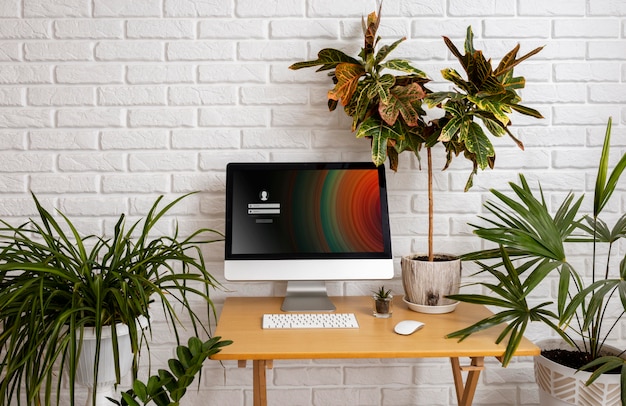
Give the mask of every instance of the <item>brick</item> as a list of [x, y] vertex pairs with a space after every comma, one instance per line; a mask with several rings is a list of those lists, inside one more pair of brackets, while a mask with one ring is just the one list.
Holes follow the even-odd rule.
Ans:
[[18, 66], [12, 65], [7, 65], [3, 66], [0, 66], [0, 84], [40, 84], [51, 83], [52, 79], [51, 69], [47, 66], [35, 65], [22, 65]]
[[224, 61], [233, 60], [235, 56], [235, 44], [230, 42], [200, 41], [194, 41], [192, 42], [172, 42], [167, 45], [167, 59], [173, 61], [194, 61], [219, 60]]
[[515, 1], [511, 0], [456, 0], [448, 4], [448, 14], [455, 17], [470, 16], [514, 16], [516, 11]]
[[[225, 189], [225, 176], [220, 176], [215, 173], [205, 173], [201, 174], [193, 173], [174, 173], [172, 176], [172, 191], [178, 193], [183, 193], [199, 191], [218, 192], [223, 193]], [[225, 164], [222, 169], [223, 171], [225, 168]]]
[[7, 107], [13, 107], [24, 106], [24, 99], [23, 95], [24, 93], [22, 89], [18, 88], [0, 88], [0, 106]]
[[277, 20], [270, 22], [270, 37], [278, 39], [307, 38], [317, 39], [324, 38], [334, 39], [338, 37], [339, 29], [337, 22], [329, 20], [310, 20], [304, 21], [295, 19], [293, 20]]
[[95, 97], [93, 88], [87, 87], [68, 87], [57, 86], [53, 87], [34, 87], [28, 89], [27, 98], [28, 104], [32, 106], [91, 106], [95, 105]]
[[169, 176], [165, 174], [125, 174], [121, 175], [102, 175], [102, 193], [166, 193], [169, 189]]
[[127, 22], [127, 34], [128, 38], [143, 39], [191, 39], [195, 37], [195, 29], [192, 21], [188, 20], [131, 20]]
[[124, 27], [121, 21], [111, 20], [81, 19], [74, 20], [58, 20], [53, 23], [54, 31], [56, 37], [62, 39], [119, 39], [123, 38], [124, 32]]
[[313, 392], [313, 400], [312, 404], [316, 405], [337, 406], [348, 405], [371, 406], [380, 404], [380, 394], [378, 390], [374, 388], [363, 388], [344, 387], [340, 388], [319, 388]]
[[86, 61], [93, 60], [93, 55], [92, 44], [85, 42], [31, 42], [24, 45], [24, 58], [28, 61]]
[[204, 83], [265, 83], [268, 70], [266, 64], [256, 63], [216, 64], [203, 64], [198, 67], [199, 82]]
[[272, 110], [272, 117], [271, 121], [273, 126], [280, 127], [304, 126], [321, 127], [332, 127], [336, 125], [336, 115], [331, 114], [327, 111], [307, 111], [302, 109], [298, 109], [285, 107], [285, 108]]
[[234, 149], [240, 147], [240, 131], [237, 129], [191, 129], [189, 130], [174, 130], [172, 133], [172, 147], [178, 149]]
[[101, 196], [96, 197], [81, 197], [63, 198], [59, 200], [59, 209], [65, 214], [71, 217], [74, 216], [93, 216], [97, 217], [108, 216], [118, 216], [123, 213], [127, 213], [127, 207], [126, 198], [113, 198]]
[[247, 129], [243, 130], [242, 147], [248, 149], [267, 149], [286, 148], [309, 149], [311, 145], [311, 136], [307, 130], [281, 130]]
[[0, 61], [17, 61], [21, 60], [21, 45], [18, 43], [0, 43]]
[[193, 83], [194, 77], [193, 67], [188, 65], [167, 65], [159, 64], [157, 65], [132, 65], [127, 67], [127, 79], [129, 83], [136, 84], [162, 84], [185, 83]]
[[[0, 173], [0, 189], [5, 193], [22, 193], [26, 192], [27, 180], [27, 175]], [[4, 198], [3, 203], [4, 205]]]
[[49, 154], [24, 152], [24, 153], [17, 154], [14, 152], [0, 152], [0, 172], [13, 173], [48, 172], [52, 171], [54, 163], [53, 160], [53, 156]]
[[121, 149], [125, 150], [130, 149], [163, 149], [167, 148], [169, 139], [167, 130], [143, 130], [131, 131], [127, 130], [111, 131], [102, 131], [100, 142], [102, 149]]
[[34, 17], [38, 18], [43, 17], [60, 17], [64, 18], [75, 17], [90, 17], [90, 3], [79, 0], [65, 0], [48, 2], [44, 2], [37, 0], [23, 0], [23, 12], [25, 17]]
[[[320, 0], [313, 3], [307, 3], [306, 15], [313, 18], [342, 16], [349, 17], [355, 17], [359, 19], [363, 16], [366, 16], [375, 9], [375, 3], [364, 2], [352, 0], [344, 1], [340, 3], [336, 3], [331, 0]], [[395, 6], [390, 2], [383, 5], [383, 15], [390, 15], [389, 13], [390, 7]]]
[[554, 72], [555, 80], [559, 82], [573, 81], [576, 82], [605, 82], [618, 81], [620, 77], [620, 67], [619, 63], [609, 62], [595, 62], [583, 63], [563, 62], [554, 64]]
[[88, 65], [60, 65], [55, 68], [55, 77], [59, 83], [72, 84], [102, 84], [123, 83], [123, 67], [118, 65], [86, 64]]
[[500, 38], [512, 38], [519, 40], [522, 38], [549, 38], [551, 34], [551, 24], [549, 20], [540, 20], [529, 18], [518, 18], [514, 19], [490, 19], [484, 23], [483, 35], [486, 39], [491, 37]]
[[32, 150], [94, 150], [98, 149], [98, 133], [95, 131], [70, 131], [48, 130], [41, 130], [39, 131], [33, 131], [29, 132], [29, 148]]
[[136, 172], [187, 171], [191, 171], [197, 168], [197, 153], [179, 152], [168, 152], [166, 153], [138, 153], [129, 155], [129, 166], [131, 171]]
[[161, 0], [135, 0], [131, 2], [123, 0], [94, 0], [94, 10], [93, 12], [95, 17], [159, 17], [161, 14]]
[[618, 106], [584, 106], [559, 106], [554, 109], [554, 124], [571, 124], [598, 125], [606, 125], [606, 120], [609, 116], [618, 117], [620, 112]]
[[268, 114], [266, 109], [254, 107], [235, 108], [227, 107], [216, 107], [214, 108], [201, 108], [199, 111], [199, 125], [207, 127], [221, 127], [228, 126], [249, 127], [266, 126], [268, 123]]
[[134, 109], [129, 111], [129, 123], [130, 127], [165, 127], [169, 128], [176, 127], [193, 127], [196, 121], [193, 110], [189, 109], [170, 109], [156, 108], [154, 109]]
[[614, 41], [590, 41], [588, 44], [588, 57], [591, 59], [626, 59], [626, 50], [624, 46], [624, 42], [616, 40]]
[[170, 87], [168, 93], [168, 100], [171, 105], [184, 105], [188, 106], [213, 105], [231, 105], [236, 103], [236, 95], [235, 91], [232, 87], [204, 86], [177, 86], [175, 87]]
[[146, 105], [152, 105], [157, 106], [166, 104], [165, 88], [154, 86], [103, 86], [98, 89], [98, 104], [105, 106], [123, 106]]
[[598, 84], [593, 86], [589, 90], [589, 100], [594, 103], [623, 103], [626, 99], [626, 95], [623, 93], [626, 89], [626, 85], [606, 84]]
[[292, 61], [302, 59], [305, 57], [305, 50], [301, 43], [290, 41], [249, 41], [245, 42], [240, 42], [238, 46], [237, 53], [238, 58], [245, 61], [268, 60], [279, 60]]
[[587, 86], [584, 84], [567, 84], [557, 83], [555, 84], [533, 84], [523, 90], [523, 94], [524, 104], [535, 103], [582, 103], [586, 101]]
[[268, 161], [269, 155], [260, 151], [232, 152], [233, 153], [218, 151], [209, 151], [207, 152], [200, 152], [199, 165], [200, 169], [205, 170], [217, 170], [224, 171], [228, 162], [259, 162]]
[[616, 38], [619, 36], [620, 28], [619, 22], [613, 19], [588, 18], [584, 19], [576, 18], [578, 19], [558, 19], [553, 22], [554, 38], [588, 38], [590, 37], [599, 38], [603, 37], [608, 38]]
[[295, 88], [289, 88], [285, 86], [247, 86], [241, 88], [241, 103], [247, 105], [277, 105], [302, 105], [307, 103], [308, 97], [306, 93], [303, 93], [301, 89]]
[[164, 0], [164, 4], [165, 16], [170, 17], [224, 17], [231, 16], [233, 12], [233, 0], [187, 0], [183, 1], [177, 0]]
[[267, 37], [267, 31], [265, 21], [257, 19], [212, 19], [208, 21], [200, 21], [198, 38], [203, 39], [259, 39]]
[[588, 5], [590, 15], [608, 16], [613, 17], [626, 15], [626, 4], [620, 0], [590, 0]]
[[0, 110], [0, 128], [33, 128], [52, 127], [52, 111], [45, 109], [17, 109], [12, 108], [8, 109], [4, 109]]
[[0, 130], [0, 150], [22, 150], [26, 149], [26, 132], [22, 131], [11, 131], [3, 129], [4, 130]]
[[51, 32], [49, 20], [30, 19], [24, 20], [14, 20], [9, 19], [3, 20], [3, 24], [0, 27], [0, 38], [5, 39], [47, 39], [51, 38]]
[[22, 13], [21, 1], [17, 0], [3, 0], [2, 5], [0, 8], [0, 17], [13, 17], [17, 18], [21, 17]]
[[103, 41], [96, 43], [95, 50], [96, 59], [103, 61], [161, 61], [164, 57], [164, 45], [158, 42], [138, 41]]
[[58, 159], [58, 167], [63, 172], [116, 172], [126, 170], [126, 158], [123, 154], [117, 153], [91, 153], [83, 152], [81, 153], [65, 153], [60, 155]]
[[100, 127], [122, 127], [124, 124], [125, 115], [123, 110], [112, 108], [94, 108], [92, 109], [65, 109], [57, 111], [57, 123], [59, 127], [85, 127], [89, 128]]
[[586, 0], [555, 0], [548, 2], [537, 0], [529, 0], [519, 4], [519, 14], [524, 16], [528, 15], [533, 16], [572, 16], [570, 15], [584, 16], [586, 11]]
[[253, 0], [237, 0], [235, 7], [236, 16], [250, 18], [254, 17], [259, 18], [265, 17], [268, 18], [272, 18], [296, 16], [303, 16], [305, 11], [305, 0], [279, 0], [269, 3], [260, 3]]
[[31, 176], [30, 187], [33, 193], [53, 193], [57, 194], [70, 193], [78, 193], [97, 192], [97, 185], [96, 178], [91, 175], [80, 175], [38, 174], [35, 176]]

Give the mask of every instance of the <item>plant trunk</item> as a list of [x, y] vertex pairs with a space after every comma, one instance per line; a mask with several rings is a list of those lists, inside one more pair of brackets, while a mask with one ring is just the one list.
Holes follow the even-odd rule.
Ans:
[[427, 149], [427, 163], [428, 185], [428, 262], [434, 262], [433, 241], [433, 219], [434, 215], [432, 175], [432, 156], [431, 149], [429, 146]]

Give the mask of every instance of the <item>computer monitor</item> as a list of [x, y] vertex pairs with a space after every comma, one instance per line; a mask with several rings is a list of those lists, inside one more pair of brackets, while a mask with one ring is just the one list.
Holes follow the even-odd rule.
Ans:
[[232, 281], [288, 281], [286, 296], [282, 306], [282, 311], [332, 311], [336, 308], [329, 299], [326, 290], [326, 281], [388, 279], [394, 276], [388, 215], [385, 171], [383, 166], [377, 167], [371, 163], [353, 162], [349, 163], [231, 163], [226, 166], [226, 210], [225, 279]]

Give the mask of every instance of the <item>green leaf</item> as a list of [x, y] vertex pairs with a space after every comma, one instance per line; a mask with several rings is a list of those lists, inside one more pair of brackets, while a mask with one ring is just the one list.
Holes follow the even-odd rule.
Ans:
[[361, 62], [349, 56], [343, 52], [332, 48], [326, 48], [318, 51], [318, 59], [314, 60], [295, 63], [290, 66], [289, 69], [295, 70], [303, 68], [312, 67], [322, 65], [317, 71], [321, 71], [335, 69], [337, 65], [341, 63], [356, 64], [360, 64]]
[[405, 136], [401, 132], [401, 127], [398, 122], [393, 126], [387, 125], [384, 121], [371, 116], [364, 121], [357, 131], [356, 138], [368, 137], [371, 138], [372, 144], [371, 148], [372, 154], [372, 161], [378, 166], [384, 164], [387, 157], [387, 151], [388, 141], [401, 139]]
[[485, 169], [489, 164], [488, 158], [495, 156], [495, 152], [493, 146], [479, 125], [473, 121], [469, 123], [469, 126], [461, 127], [461, 132], [463, 135], [463, 129], [467, 127], [467, 132], [462, 138], [465, 143], [467, 150], [474, 154], [476, 158], [476, 161], [480, 169]]
[[328, 98], [334, 100], [340, 101], [344, 106], [349, 103], [357, 87], [358, 81], [365, 73], [363, 66], [359, 64], [345, 63], [340, 63], [336, 68], [335, 75], [337, 82], [334, 88], [328, 92]]
[[382, 119], [389, 125], [394, 125], [400, 114], [408, 126], [418, 126], [420, 118], [420, 111], [419, 106], [422, 100], [425, 96], [425, 92], [419, 84], [414, 83], [407, 86], [396, 86], [390, 89], [386, 99], [381, 99], [379, 107], [379, 113]]
[[401, 59], [393, 59], [381, 64], [381, 67], [389, 69], [403, 72], [418, 76], [419, 78], [427, 79], [428, 77], [424, 72], [416, 68], [411, 65], [410, 61]]

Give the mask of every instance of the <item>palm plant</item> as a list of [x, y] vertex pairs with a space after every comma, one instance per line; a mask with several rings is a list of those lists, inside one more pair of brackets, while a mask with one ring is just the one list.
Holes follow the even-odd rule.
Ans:
[[[407, 38], [402, 38], [389, 45], [380, 46], [377, 32], [380, 22], [382, 2], [378, 3], [378, 13], [372, 11], [362, 23], [365, 43], [356, 59], [334, 48], [321, 49], [316, 60], [294, 63], [289, 69], [298, 69], [319, 66], [318, 71], [327, 71], [335, 86], [328, 93], [328, 107], [333, 112], [341, 101], [346, 114], [353, 119], [352, 128], [358, 138], [370, 140], [372, 160], [378, 166], [389, 160], [390, 169], [396, 171], [400, 152], [411, 151], [420, 157], [419, 152], [425, 147], [427, 155], [429, 216], [428, 237], [428, 259], [433, 262], [433, 217], [432, 160], [431, 149], [441, 143], [446, 153], [445, 171], [455, 156], [461, 155], [472, 162], [473, 168], [464, 189], [471, 189], [473, 177], [479, 169], [493, 168], [495, 163], [495, 151], [490, 139], [476, 120], [480, 120], [490, 135], [498, 137], [508, 134], [521, 149], [524, 145], [507, 129], [511, 122], [509, 116], [513, 111], [538, 118], [543, 118], [538, 111], [522, 105], [517, 90], [525, 87], [525, 78], [512, 76], [514, 67], [540, 51], [542, 46], [518, 58], [519, 44], [506, 54], [495, 69], [481, 51], [474, 48], [472, 29], [468, 27], [463, 54], [448, 37], [444, 37], [445, 44], [460, 63], [466, 74], [465, 80], [455, 69], [443, 69], [442, 76], [454, 86], [454, 90], [434, 93], [425, 86], [430, 80], [424, 72], [412, 66], [409, 61], [402, 59], [387, 59], [391, 52]], [[430, 108], [440, 107], [444, 115], [427, 123], [424, 105]], [[388, 71], [402, 73], [397, 75]]]
[[111, 326], [118, 384], [120, 376], [117, 323], [128, 324], [133, 358], [132, 376], [136, 377], [139, 350], [142, 344], [149, 346], [145, 331], [139, 326], [138, 317], [147, 317], [147, 332], [152, 331], [149, 307], [158, 301], [178, 342], [180, 338], [181, 316], [186, 315], [196, 337], [202, 330], [207, 335], [205, 324], [189, 299], [193, 296], [206, 300], [206, 317], [211, 317], [213, 305], [208, 292], [219, 285], [207, 269], [200, 250], [201, 245], [223, 239], [216, 230], [200, 229], [185, 238], [180, 237], [177, 226], [172, 236], [151, 237], [156, 225], [171, 208], [187, 195], [178, 198], [163, 207], [159, 207], [162, 196], [155, 201], [146, 217], [126, 227], [125, 216], [121, 214], [110, 239], [93, 235], [82, 236], [67, 216], [60, 213], [61, 223], [33, 196], [39, 217], [18, 226], [13, 226], [4, 221], [0, 223], [0, 346], [3, 350], [0, 356], [0, 404], [19, 404], [36, 405], [52, 403], [55, 389], [57, 405], [60, 399], [62, 375], [55, 368], [65, 364], [68, 374], [71, 405], [74, 401], [77, 361], [84, 329], [94, 328], [97, 341], [94, 377], [96, 383], [100, 352], [100, 340], [104, 326]]
[[[611, 122], [609, 118], [595, 185], [593, 211], [590, 215], [578, 215], [584, 197], [576, 198], [571, 192], [552, 215], [542, 191], [535, 193], [521, 174], [519, 184], [510, 183], [514, 197], [492, 189], [497, 202], [489, 201], [484, 205], [492, 217], [484, 218], [486, 226], [475, 226], [475, 233], [482, 238], [498, 245], [498, 248], [488, 249], [465, 255], [462, 259], [478, 261], [481, 271], [495, 278], [493, 282], [481, 282], [489, 294], [454, 294], [453, 299], [471, 303], [496, 306], [502, 309], [495, 314], [464, 329], [451, 333], [448, 337], [463, 339], [476, 332], [508, 322], [497, 342], [507, 341], [503, 364], [508, 364], [529, 324], [535, 321], [546, 324], [567, 342], [588, 355], [591, 366], [602, 366], [592, 376], [592, 380], [607, 370], [616, 366], [622, 366], [622, 382], [626, 382], [626, 365], [623, 360], [615, 357], [600, 357], [603, 346], [626, 311], [626, 256], [616, 268], [611, 261], [615, 259], [614, 247], [626, 234], [626, 214], [622, 215], [611, 229], [600, 217], [626, 166], [626, 155], [622, 155], [614, 169], [609, 173], [608, 167], [610, 146]], [[566, 255], [568, 244], [591, 244], [591, 281], [570, 263]], [[529, 299], [535, 288], [544, 283], [547, 276], [558, 273], [558, 292], [556, 304], [551, 299], [532, 306]], [[619, 298], [624, 310], [616, 320], [609, 323], [605, 319], [613, 297]], [[502, 259], [494, 264], [489, 264], [481, 261], [495, 258]], [[622, 399], [626, 403], [626, 384], [622, 384]], [[607, 251], [600, 251], [599, 244], [607, 244]], [[577, 344], [573, 338], [578, 338], [582, 344]]]

